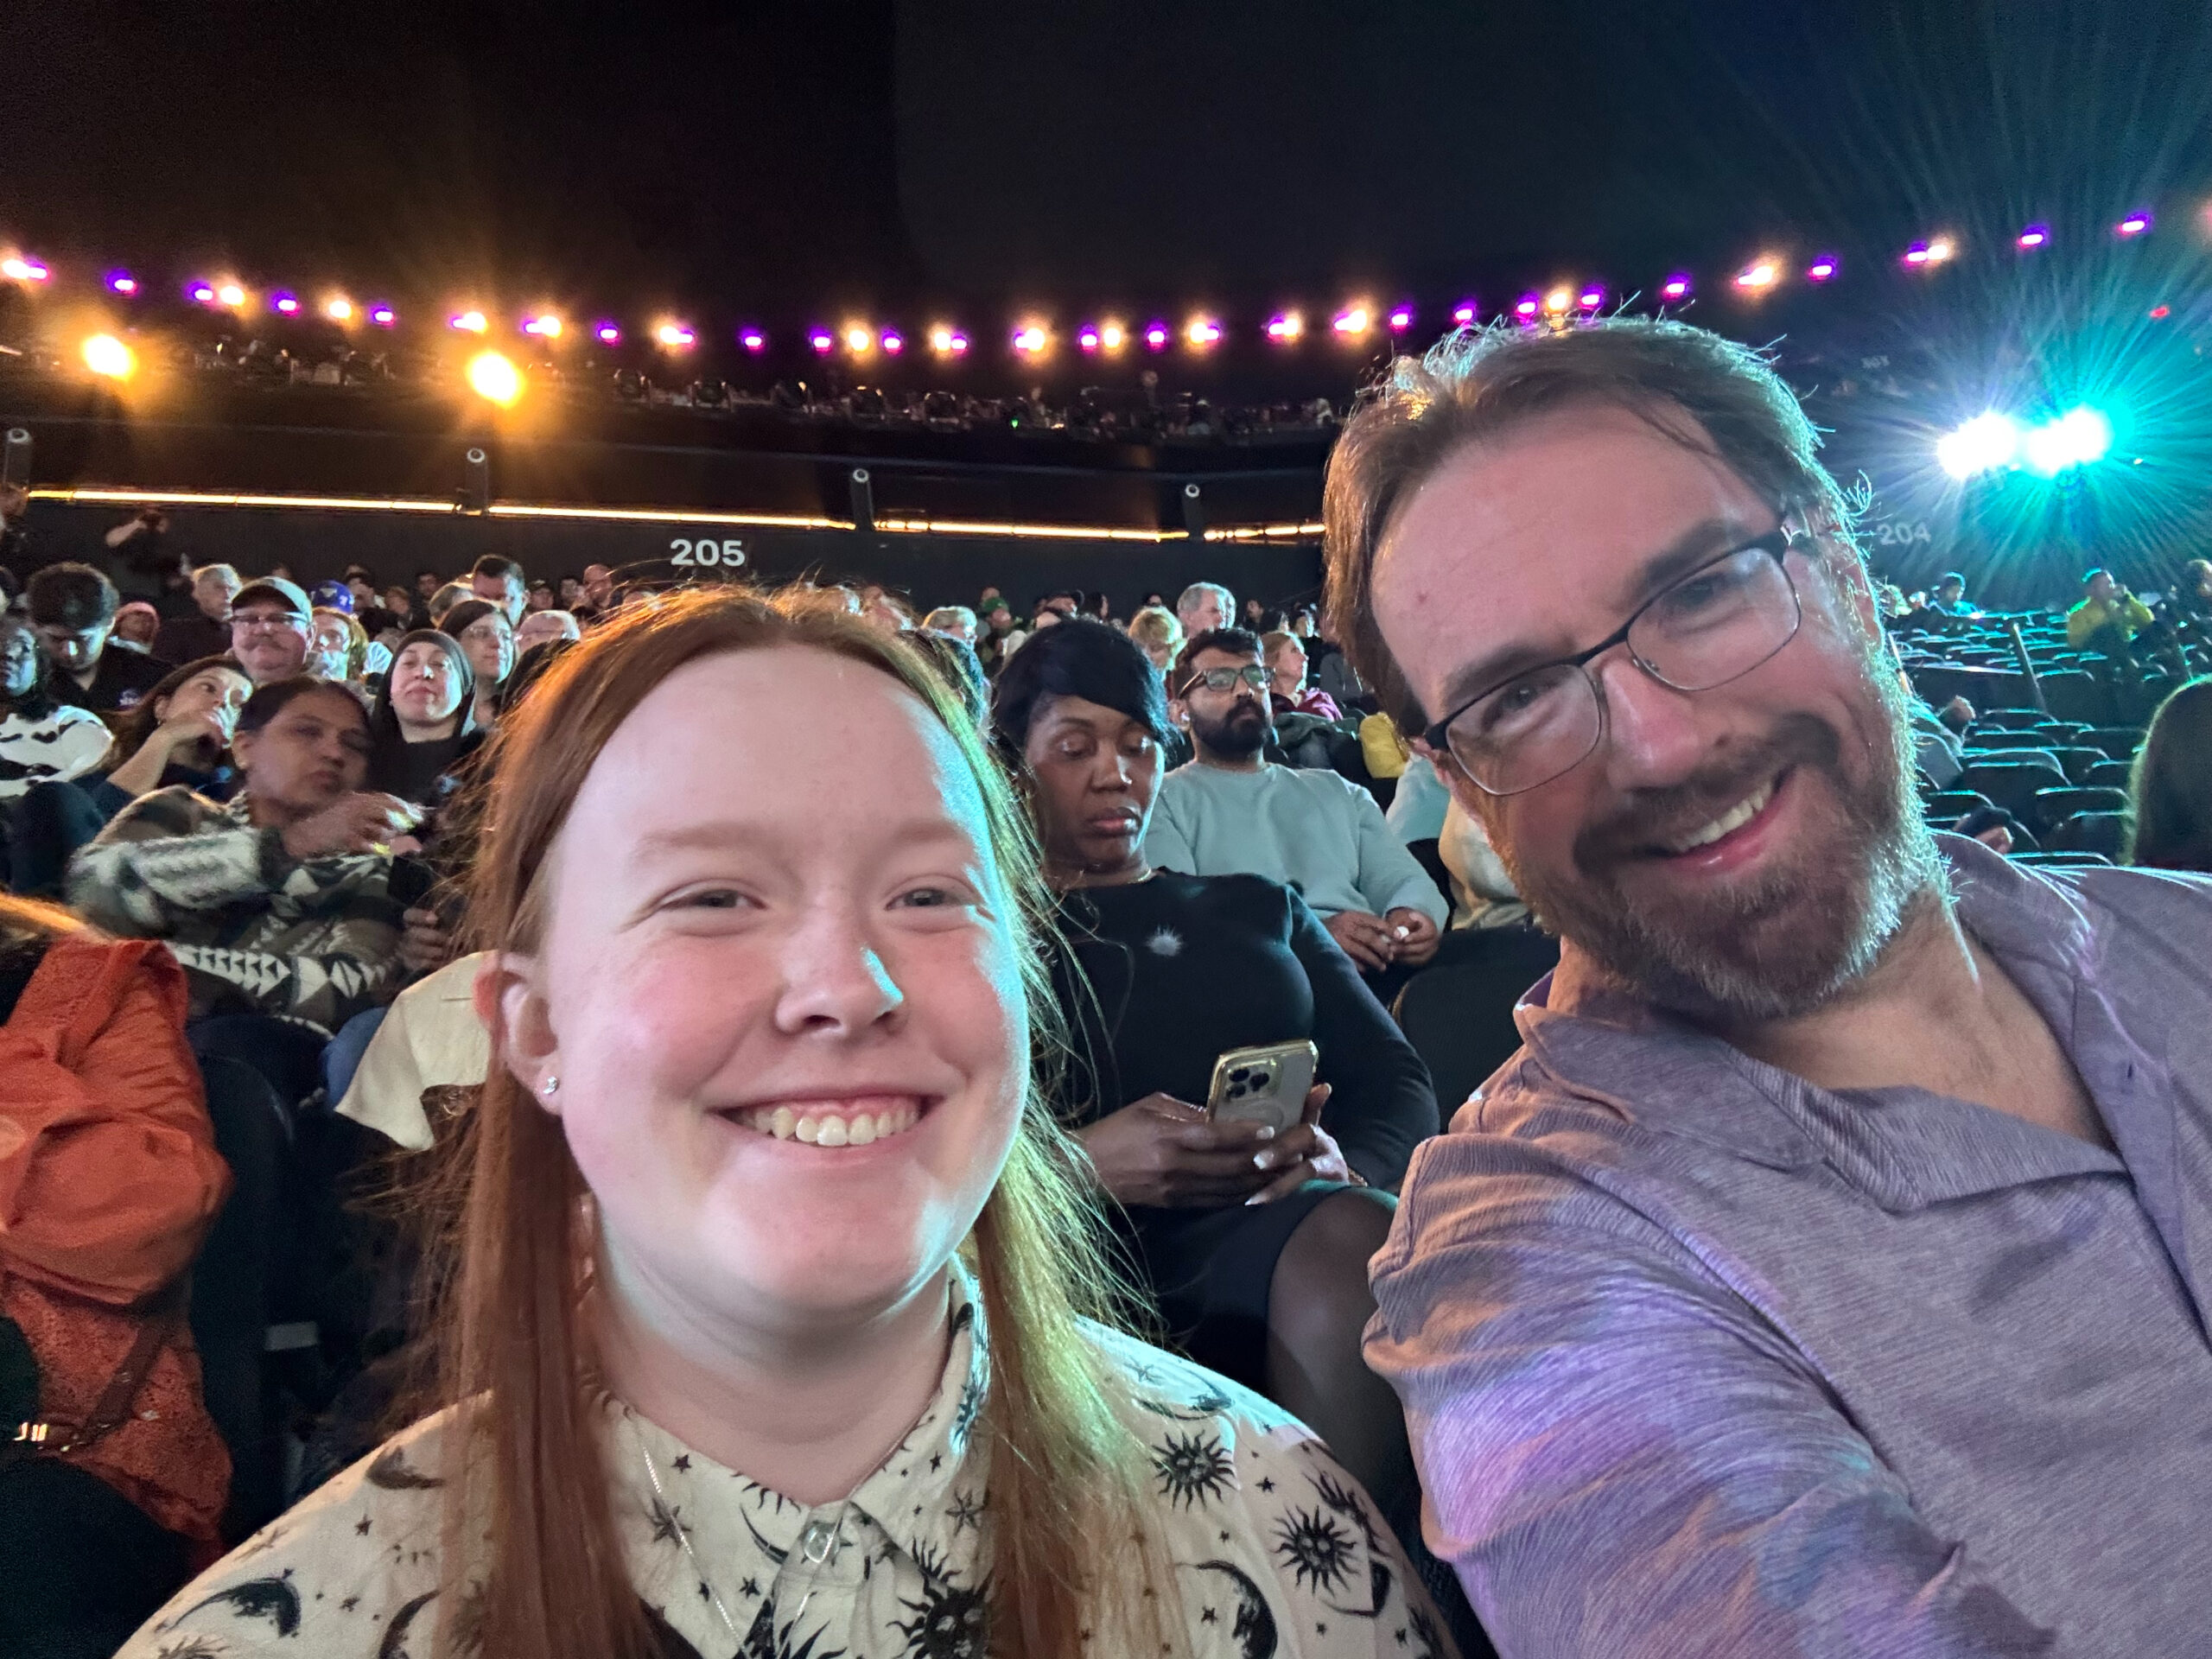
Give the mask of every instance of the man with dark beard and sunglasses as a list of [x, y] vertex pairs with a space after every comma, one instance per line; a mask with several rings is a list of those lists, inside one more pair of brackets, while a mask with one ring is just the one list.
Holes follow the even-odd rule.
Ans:
[[1913, 791], [1909, 694], [1884, 647], [1847, 499], [1815, 459], [1817, 436], [1759, 356], [1684, 324], [1618, 320], [1564, 333], [1465, 334], [1394, 370], [1344, 430], [1326, 492], [1331, 615], [1357, 666], [1484, 829], [1562, 955], [1517, 1011], [1525, 1046], [1414, 1158], [1375, 1280], [1367, 1357], [1405, 1399], [1438, 1555], [1452, 1560], [1500, 1651], [1522, 1656], [2182, 1654], [2204, 1647], [2212, 1425], [2212, 881], [2113, 868], [2037, 871], [1922, 826]]

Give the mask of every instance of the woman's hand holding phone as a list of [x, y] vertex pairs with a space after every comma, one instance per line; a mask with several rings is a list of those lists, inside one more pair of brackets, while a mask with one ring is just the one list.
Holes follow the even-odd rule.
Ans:
[[1256, 1191], [1269, 1182], [1269, 1166], [1256, 1161], [1265, 1148], [1308, 1133], [1301, 1127], [1280, 1138], [1271, 1127], [1251, 1122], [1212, 1122], [1204, 1109], [1162, 1093], [1154, 1092], [1076, 1131], [1106, 1191], [1121, 1204], [1142, 1206], [1212, 1208], [1253, 1199]]
[[1314, 1084], [1307, 1092], [1302, 1121], [1254, 1155], [1254, 1165], [1270, 1178], [1265, 1186], [1243, 1200], [1248, 1205], [1270, 1203], [1295, 1192], [1306, 1181], [1318, 1179], [1363, 1185], [1351, 1169], [1333, 1137], [1319, 1126], [1319, 1117], [1331, 1093], [1331, 1085], [1325, 1083]]

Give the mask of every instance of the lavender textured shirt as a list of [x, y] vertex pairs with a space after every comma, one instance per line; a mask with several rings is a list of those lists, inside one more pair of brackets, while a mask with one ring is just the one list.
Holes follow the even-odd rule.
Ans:
[[2011, 973], [2075, 1062], [2120, 1155], [1979, 1105], [1911, 1088], [1825, 1091], [1624, 998], [1553, 1011], [1541, 984], [1518, 1011], [1526, 1047], [1415, 1154], [1389, 1243], [1376, 1260], [1367, 1357], [1404, 1397], [1427, 1496], [1430, 1543], [1453, 1564], [1504, 1659], [1632, 1656], [2193, 1656], [2212, 1646], [2212, 880], [2112, 868], [2031, 872], [1962, 839], [1943, 837], [1963, 923]]

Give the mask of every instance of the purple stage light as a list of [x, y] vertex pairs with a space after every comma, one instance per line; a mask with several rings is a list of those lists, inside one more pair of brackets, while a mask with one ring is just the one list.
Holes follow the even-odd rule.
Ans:
[[1837, 258], [1832, 255], [1822, 255], [1808, 266], [1805, 274], [1808, 281], [1817, 283], [1827, 282], [1835, 276], [1840, 267]]
[[396, 313], [389, 305], [378, 304], [372, 307], [368, 313], [370, 321], [376, 326], [388, 327], [394, 326], [397, 321]]
[[138, 282], [126, 271], [118, 270], [109, 273], [105, 283], [110, 290], [119, 295], [129, 296], [135, 295], [138, 288]]
[[[1078, 333], [1077, 342], [1079, 348], [1086, 353], [1094, 353], [1100, 348], [1100, 334], [1095, 327], [1085, 327]], [[1018, 336], [1016, 343], [1020, 344]]]
[[2137, 210], [2120, 220], [2114, 227], [2115, 235], [2124, 238], [2132, 238], [2146, 232], [2152, 226], [2153, 217], [2148, 210]]
[[818, 354], [827, 355], [834, 350], [836, 342], [834, 336], [826, 329], [817, 328], [810, 334], [810, 344]]
[[1693, 285], [1691, 277], [1686, 273], [1678, 272], [1671, 276], [1662, 283], [1659, 291], [1662, 300], [1667, 302], [1677, 302], [1688, 297], [1691, 292]]
[[1538, 315], [1541, 308], [1541, 297], [1533, 292], [1524, 295], [1516, 303], [1514, 308], [1516, 315], [1524, 320], [1533, 319]]
[[594, 324], [593, 332], [594, 337], [603, 345], [618, 346], [622, 340], [622, 332], [619, 325], [610, 321], [601, 321]]
[[738, 337], [741, 346], [748, 353], [757, 354], [765, 350], [766, 340], [764, 333], [754, 327], [748, 327], [740, 331]]
[[903, 336], [894, 330], [887, 329], [880, 335], [879, 343], [882, 350], [887, 354], [896, 355], [903, 352], [904, 343]]
[[1462, 327], [1472, 325], [1479, 316], [1479, 308], [1476, 301], [1471, 298], [1461, 302], [1451, 314], [1452, 323]]
[[1586, 310], [1596, 310], [1605, 303], [1605, 291], [1602, 286], [1593, 284], [1583, 289], [1578, 297], [1580, 308]]
[[300, 308], [300, 302], [296, 296], [289, 293], [280, 292], [271, 297], [271, 307], [282, 315], [296, 315]]
[[1157, 352], [1165, 350], [1171, 337], [1169, 329], [1164, 322], [1155, 321], [1147, 326], [1144, 335], [1145, 342], [1149, 349]]
[[2016, 247], [2022, 251], [2030, 251], [2045, 246], [2050, 238], [2048, 226], [2035, 224], [2024, 227], [2016, 238]]
[[1393, 333], [1403, 333], [1411, 327], [1414, 318], [1414, 312], [1410, 307], [1401, 306], [1391, 312], [1388, 319], [1388, 326]]
[[194, 302], [203, 305], [214, 303], [217, 296], [215, 288], [204, 281], [189, 285], [187, 296]]

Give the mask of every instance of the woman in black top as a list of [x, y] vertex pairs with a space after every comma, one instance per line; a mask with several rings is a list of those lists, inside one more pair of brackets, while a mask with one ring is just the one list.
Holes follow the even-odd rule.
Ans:
[[[1007, 664], [994, 692], [995, 739], [1025, 786], [1052, 884], [1062, 893], [1062, 932], [1080, 976], [1060, 965], [1061, 999], [1076, 1037], [1067, 1110], [1174, 1337], [1200, 1360], [1259, 1389], [1313, 1425], [1390, 1513], [1405, 1516], [1414, 1485], [1401, 1408], [1360, 1357], [1360, 1334], [1373, 1307], [1365, 1268], [1387, 1234], [1397, 1185], [1414, 1144], [1440, 1128], [1435, 1099], [1423, 1065], [1302, 899], [1283, 885], [1255, 876], [1194, 877], [1151, 870], [1140, 852], [1168, 728], [1161, 678], [1135, 644], [1110, 628], [1078, 619], [1038, 633]], [[1211, 1124], [1203, 1109], [1217, 1057], [1231, 1048], [1304, 1039], [1317, 1044], [1320, 1067], [1304, 1124], [1270, 1138], [1250, 1124]]]
[[457, 639], [437, 630], [419, 630], [407, 634], [400, 642], [370, 719], [371, 748], [367, 786], [431, 809], [440, 805], [453, 788], [456, 771], [484, 741], [474, 720], [476, 687], [470, 657]]

